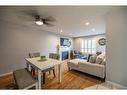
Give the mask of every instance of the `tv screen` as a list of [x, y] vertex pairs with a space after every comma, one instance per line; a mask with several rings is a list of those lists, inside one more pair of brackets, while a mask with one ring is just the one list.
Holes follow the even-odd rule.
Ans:
[[63, 46], [68, 46], [69, 43], [69, 39], [67, 38], [60, 38], [60, 45]]

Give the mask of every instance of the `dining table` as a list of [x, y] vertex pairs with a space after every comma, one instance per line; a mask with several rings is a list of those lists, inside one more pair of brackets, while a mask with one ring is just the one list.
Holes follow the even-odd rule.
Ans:
[[63, 62], [63, 61], [50, 58], [46, 58], [45, 60], [41, 60], [41, 57], [36, 57], [34, 58], [25, 58], [27, 66], [27, 67], [30, 71], [30, 67], [32, 66], [37, 69], [37, 73], [38, 79], [37, 77], [38, 81], [38, 89], [41, 89], [42, 83], [42, 79], [41, 72], [43, 72], [45, 70], [54, 66], [57, 66], [58, 70], [58, 83], [61, 83], [61, 75], [62, 77], [61, 70], [61, 65]]

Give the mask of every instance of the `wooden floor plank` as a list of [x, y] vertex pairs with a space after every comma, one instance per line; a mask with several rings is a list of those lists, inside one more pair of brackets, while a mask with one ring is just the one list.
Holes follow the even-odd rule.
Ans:
[[[102, 80], [96, 77], [80, 72], [74, 70], [68, 71], [67, 62], [66, 62], [62, 64], [62, 82], [60, 83], [58, 83], [58, 75], [56, 74], [56, 75], [55, 79], [52, 73], [50, 74], [46, 73], [46, 83], [44, 84], [42, 84], [42, 89], [85, 89], [85, 88], [99, 84], [103, 82]], [[0, 89], [13, 89], [15, 86], [13, 82], [13, 75], [6, 75], [8, 76], [0, 77]], [[57, 67], [55, 67], [55, 69], [56, 73], [57, 73]]]

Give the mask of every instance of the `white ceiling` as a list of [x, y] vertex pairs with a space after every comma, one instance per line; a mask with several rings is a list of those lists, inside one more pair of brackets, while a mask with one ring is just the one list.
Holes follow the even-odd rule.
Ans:
[[[56, 34], [60, 34], [67, 36], [73, 37], [84, 36], [92, 35], [101, 34], [105, 33], [105, 21], [104, 17], [106, 13], [110, 11], [110, 10], [114, 8], [115, 7], [107, 6], [108, 7], [98, 6], [99, 7], [95, 6], [41, 6], [35, 7], [37, 6], [31, 7], [25, 7], [22, 6], [18, 7], [1, 7], [0, 10], [0, 14], [1, 18], [0, 19], [9, 21], [21, 24], [26, 25], [30, 27], [36, 28], [38, 29], [56, 33]], [[57, 21], [52, 24], [56, 25], [52, 27], [48, 27], [44, 25], [42, 26], [37, 26], [34, 21], [34, 18], [30, 18], [30, 17], [22, 13], [22, 11], [27, 10], [25, 11], [33, 10], [31, 9], [37, 10], [39, 14], [43, 17], [53, 16], [56, 20]], [[26, 20], [22, 18], [24, 16], [31, 19], [27, 20]], [[85, 25], [86, 22], [90, 22], [90, 25], [88, 26]], [[96, 31], [92, 31], [93, 27], [95, 30]], [[61, 28], [63, 32], [61, 33], [60, 32]]]

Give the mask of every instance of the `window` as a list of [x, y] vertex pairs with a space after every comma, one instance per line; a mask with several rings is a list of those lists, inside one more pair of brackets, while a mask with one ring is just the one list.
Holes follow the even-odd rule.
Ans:
[[81, 43], [81, 52], [86, 53], [86, 54], [89, 53], [95, 53], [96, 51], [96, 41], [93, 39], [88, 39], [86, 40], [82, 40]]
[[84, 52], [84, 40], [82, 40], [81, 43], [81, 52]]

